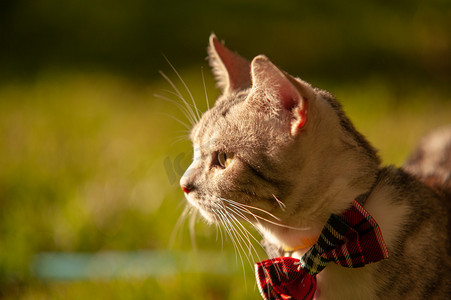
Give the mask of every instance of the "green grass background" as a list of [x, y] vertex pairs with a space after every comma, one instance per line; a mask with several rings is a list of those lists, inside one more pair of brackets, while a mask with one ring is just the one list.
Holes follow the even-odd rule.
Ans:
[[[211, 103], [218, 94], [204, 58], [208, 34], [214, 30], [232, 48], [249, 57], [264, 52], [285, 70], [335, 94], [359, 130], [378, 148], [384, 164], [401, 165], [419, 138], [430, 130], [451, 122], [450, 57], [450, 4], [445, 1], [402, 1], [395, 5], [352, 2], [344, 9], [339, 2], [325, 1], [321, 5], [306, 1], [303, 5], [292, 2], [220, 1], [214, 5], [201, 3], [169, 5], [135, 0], [125, 6], [98, 1], [86, 6], [69, 0], [64, 8], [51, 1], [21, 1], [2, 3], [0, 32], [4, 41], [0, 54], [0, 175], [0, 299], [260, 299], [254, 283], [252, 267], [245, 260], [243, 269], [230, 241], [222, 242], [216, 230], [200, 221], [196, 222], [196, 247], [192, 243], [187, 223], [179, 231], [171, 247], [171, 235], [184, 206], [183, 196], [177, 184], [181, 168], [188, 166], [191, 153], [189, 141], [178, 139], [187, 133], [184, 127], [169, 116], [187, 121], [173, 103], [156, 98], [155, 94], [169, 96], [170, 85], [157, 75], [162, 70], [183, 90], [182, 85], [161, 54], [165, 52], [185, 81], [202, 111], [206, 109], [202, 72], [205, 76], [207, 94]], [[71, 280], [40, 279], [33, 266], [38, 253], [131, 253], [142, 250], [193, 255], [191, 263], [207, 266], [152, 276], [117, 276]], [[216, 272], [218, 264], [227, 265], [224, 273]], [[179, 167], [177, 157], [183, 157]]]

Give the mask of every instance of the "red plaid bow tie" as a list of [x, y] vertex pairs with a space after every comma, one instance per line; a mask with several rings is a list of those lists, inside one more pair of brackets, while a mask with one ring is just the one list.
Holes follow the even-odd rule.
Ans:
[[342, 266], [355, 268], [362, 267], [366, 264], [378, 261], [388, 257], [388, 253], [377, 223], [361, 205], [354, 201], [353, 206], [340, 216], [331, 215], [317, 241], [300, 260], [290, 257], [281, 257], [258, 262], [256, 266], [257, 283], [263, 298], [267, 300], [306, 299], [313, 299], [316, 289], [316, 275], [332, 261]]

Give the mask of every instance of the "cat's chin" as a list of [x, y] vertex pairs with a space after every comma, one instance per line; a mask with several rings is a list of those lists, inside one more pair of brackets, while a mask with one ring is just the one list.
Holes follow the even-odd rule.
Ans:
[[279, 226], [264, 226], [261, 224], [257, 225], [257, 229], [260, 233], [270, 244], [277, 245], [282, 248], [287, 250], [292, 249], [300, 249], [304, 248], [308, 249], [311, 245], [315, 243], [321, 231], [321, 228], [317, 226], [309, 227], [290, 228], [286, 228]]
[[201, 215], [206, 222], [210, 224], [216, 223], [216, 219], [213, 212], [208, 211], [206, 207], [202, 206], [196, 199], [194, 199], [188, 195], [185, 196], [185, 197], [191, 206], [193, 206]]
[[197, 209], [200, 213], [203, 218], [208, 224], [212, 224], [217, 223], [216, 219], [213, 213], [207, 211], [207, 210], [197, 207], [196, 207]]

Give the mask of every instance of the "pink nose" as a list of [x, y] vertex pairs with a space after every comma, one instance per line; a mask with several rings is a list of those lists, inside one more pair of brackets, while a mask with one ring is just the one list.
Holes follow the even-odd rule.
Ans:
[[182, 185], [181, 187], [184, 193], [189, 194], [187, 193], [191, 192], [192, 188]]

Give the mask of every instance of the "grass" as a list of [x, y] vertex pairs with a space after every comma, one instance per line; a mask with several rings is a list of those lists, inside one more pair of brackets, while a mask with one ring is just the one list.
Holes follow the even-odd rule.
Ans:
[[[162, 81], [136, 84], [122, 77], [103, 73], [49, 72], [39, 74], [33, 82], [5, 82], [0, 84], [0, 298], [8, 299], [260, 299], [254, 283], [252, 269], [245, 263], [245, 275], [234, 255], [232, 245], [227, 241], [222, 247], [214, 229], [198, 222], [196, 238], [199, 251], [214, 251], [219, 256], [232, 257], [223, 263], [233, 265], [227, 274], [211, 274], [204, 272], [183, 272], [146, 278], [119, 277], [115, 278], [65, 281], [38, 279], [30, 268], [36, 254], [44, 252], [83, 253], [95, 253], [107, 251], [165, 250], [193, 253], [187, 226], [183, 227], [172, 250], [167, 247], [176, 222], [183, 209], [182, 195], [177, 183], [181, 170], [188, 165], [191, 153], [188, 141], [174, 142], [184, 128], [165, 114], [184, 120], [173, 104], [154, 98], [155, 93], [165, 94], [170, 85]], [[436, 91], [415, 85], [406, 93], [398, 93], [382, 80], [365, 79], [358, 83], [331, 87], [356, 125], [379, 150], [384, 163], [400, 165], [406, 157], [420, 136], [431, 129], [451, 122], [451, 101], [445, 91]], [[199, 68], [181, 71], [202, 109], [206, 107]], [[207, 90], [211, 100], [216, 93], [211, 77], [207, 77]], [[194, 261], [200, 264], [207, 262], [198, 257]], [[182, 156], [180, 166], [175, 161]]]

